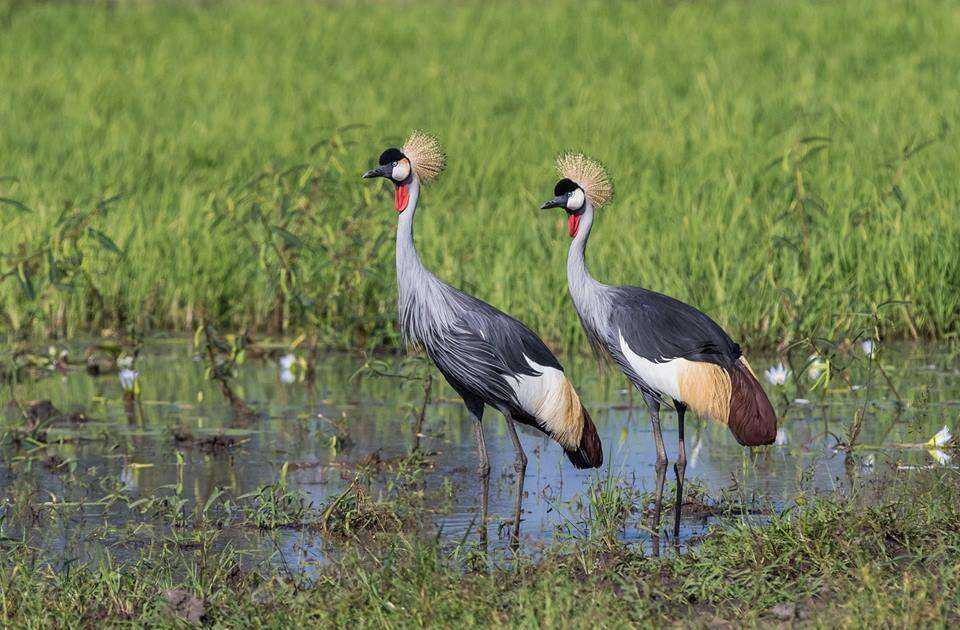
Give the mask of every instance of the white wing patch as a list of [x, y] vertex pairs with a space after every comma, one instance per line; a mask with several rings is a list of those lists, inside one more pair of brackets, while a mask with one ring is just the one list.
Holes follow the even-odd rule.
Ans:
[[678, 401], [682, 401], [680, 389], [680, 374], [686, 368], [687, 360], [681, 358], [673, 359], [659, 363], [652, 362], [634, 353], [625, 340], [622, 333], [618, 331], [620, 347], [621, 351], [634, 371], [642, 378], [645, 383], [655, 390]]
[[582, 410], [578, 397], [561, 370], [538, 364], [524, 354], [524, 358], [533, 369], [540, 372], [540, 376], [522, 375], [508, 375], [504, 376], [512, 388], [522, 408], [529, 414], [541, 422], [561, 445], [568, 448], [575, 448], [579, 443], [582, 431]]

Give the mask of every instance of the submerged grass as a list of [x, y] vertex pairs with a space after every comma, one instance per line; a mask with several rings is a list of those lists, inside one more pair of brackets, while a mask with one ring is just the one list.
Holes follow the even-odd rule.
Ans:
[[311, 624], [370, 627], [449, 626], [598, 627], [676, 623], [719, 627], [791, 622], [814, 626], [946, 627], [960, 622], [960, 511], [960, 484], [954, 470], [919, 473], [896, 484], [881, 483], [853, 498], [846, 496], [813, 499], [758, 528], [746, 520], [732, 520], [718, 527], [690, 552], [654, 560], [626, 547], [579, 540], [553, 547], [538, 559], [518, 557], [506, 564], [489, 563], [471, 551], [474, 569], [464, 569], [459, 560], [465, 549], [450, 550], [420, 538], [393, 537], [372, 556], [365, 547], [353, 547], [307, 580], [267, 566], [251, 570], [235, 552], [205, 542], [202, 554], [187, 557], [165, 544], [153, 548], [135, 564], [122, 566], [105, 559], [100, 565], [79, 564], [53, 569], [24, 547], [6, 555], [0, 571], [0, 613], [7, 624], [22, 626], [114, 624], [128, 622], [166, 625], [189, 619], [219, 626], [297, 626]]
[[311, 334], [327, 345], [396, 344], [391, 246], [393, 222], [386, 191], [357, 177], [413, 126], [434, 131], [448, 148], [450, 171], [429, 189], [417, 229], [423, 257], [442, 276], [522, 318], [555, 342], [580, 343], [565, 289], [562, 217], [535, 210], [553, 185], [552, 158], [561, 149], [580, 148], [605, 162], [618, 186], [618, 199], [601, 213], [591, 252], [595, 273], [605, 281], [640, 283], [699, 305], [750, 345], [771, 345], [804, 334], [829, 336], [888, 299], [906, 300], [883, 323], [885, 336], [955, 336], [960, 318], [960, 230], [957, 128], [960, 45], [951, 28], [958, 18], [956, 4], [939, 0], [823, 3], [710, 2], [404, 3], [26, 3], [3, 0], [0, 5], [0, 214], [0, 335], [73, 334], [103, 329], [193, 331], [201, 321], [226, 329]]

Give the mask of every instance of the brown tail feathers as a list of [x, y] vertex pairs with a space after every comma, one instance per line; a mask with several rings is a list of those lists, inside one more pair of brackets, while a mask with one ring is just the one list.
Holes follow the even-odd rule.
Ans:
[[777, 430], [777, 421], [776, 414], [766, 394], [744, 358], [736, 362], [734, 369], [729, 372], [731, 388], [728, 425], [734, 436], [741, 445], [748, 446], [768, 445], [775, 442]]
[[603, 462], [602, 445], [595, 426], [588, 412], [583, 408], [583, 427], [580, 441], [578, 447], [574, 450], [564, 450], [573, 465], [579, 469], [583, 469], [600, 467]]

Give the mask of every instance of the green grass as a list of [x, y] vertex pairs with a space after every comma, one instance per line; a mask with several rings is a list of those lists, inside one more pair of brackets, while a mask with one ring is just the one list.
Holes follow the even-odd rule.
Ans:
[[[590, 247], [593, 270], [602, 280], [642, 284], [695, 303], [754, 347], [861, 323], [860, 314], [889, 299], [909, 301], [886, 312], [884, 335], [942, 338], [957, 334], [960, 317], [960, 145], [957, 141], [960, 46], [954, 32], [960, 9], [952, 2], [530, 2], [213, 2], [25, 3], [0, 3], [0, 176], [0, 195], [32, 210], [1, 203], [0, 332], [78, 334], [108, 327], [139, 331], [192, 329], [203, 318], [225, 328], [312, 334], [328, 345], [348, 346], [396, 342], [392, 252], [393, 211], [386, 188], [358, 179], [382, 151], [416, 126], [435, 132], [449, 152], [449, 171], [427, 192], [417, 231], [423, 258], [439, 275], [520, 317], [553, 341], [583, 347], [565, 287], [563, 216], [536, 210], [554, 184], [553, 158], [560, 149], [579, 148], [607, 163], [619, 195], [602, 213]], [[123, 195], [69, 236], [56, 219], [64, 208], [86, 211], [113, 195]], [[89, 227], [101, 231], [123, 251], [119, 256]], [[301, 163], [307, 170], [277, 175]], [[266, 219], [250, 215], [255, 203]]]
[[[665, 624], [767, 626], [775, 622], [774, 608], [784, 604], [801, 624], [822, 627], [955, 627], [960, 609], [960, 488], [955, 470], [939, 471], [894, 481], [884, 480], [852, 497], [839, 495], [810, 501], [760, 527], [732, 518], [686, 554], [653, 559], [623, 546], [581, 539], [550, 547], [538, 560], [523, 557], [496, 563], [466, 546], [449, 550], [415, 537], [391, 535], [384, 544], [350, 546], [308, 580], [285, 572], [281, 565], [247, 569], [240, 554], [216, 544], [217, 529], [203, 526], [193, 535], [175, 530], [171, 538], [144, 546], [139, 561], [125, 565], [108, 559], [93, 564], [74, 563], [55, 571], [25, 546], [7, 555], [0, 569], [0, 614], [7, 625], [19, 627], [118, 625], [175, 625], [178, 616], [191, 616], [218, 627], [298, 627], [307, 625], [367, 627], [590, 627], [661, 626]], [[194, 545], [178, 549], [178, 540]]]

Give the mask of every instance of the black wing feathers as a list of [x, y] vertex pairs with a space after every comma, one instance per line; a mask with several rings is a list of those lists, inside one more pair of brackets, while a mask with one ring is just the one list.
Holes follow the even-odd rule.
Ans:
[[453, 327], [445, 329], [441, 343], [425, 343], [425, 350], [454, 388], [481, 398], [489, 404], [503, 404], [520, 411], [519, 401], [505, 376], [518, 375], [539, 376], [540, 372], [528, 363], [524, 355], [541, 366], [563, 369], [553, 354], [539, 338], [523, 324], [478, 299], [457, 291], [456, 296], [463, 309]]
[[517, 404], [515, 394], [503, 375], [505, 371], [503, 361], [490, 345], [480, 336], [473, 331], [462, 327], [446, 330], [442, 344], [424, 344], [427, 353], [450, 384], [459, 391], [464, 391], [482, 399], [489, 404], [494, 403]]
[[[611, 321], [614, 330], [619, 330], [633, 352], [653, 362], [659, 362], [676, 358], [707, 362], [732, 369], [741, 355], [740, 348], [719, 325], [697, 309], [671, 297], [641, 288], [624, 286], [614, 288], [615, 293]], [[618, 346], [620, 340], [614, 340]]]
[[465, 308], [460, 318], [468, 328], [481, 333], [486, 341], [492, 345], [501, 356], [505, 364], [514, 373], [536, 376], [540, 373], [531, 367], [523, 355], [542, 366], [563, 370], [562, 366], [540, 338], [522, 323], [484, 302], [461, 292], [458, 297]]

